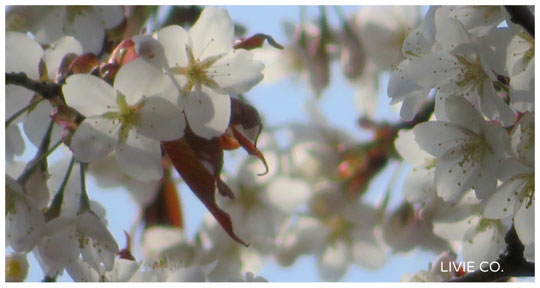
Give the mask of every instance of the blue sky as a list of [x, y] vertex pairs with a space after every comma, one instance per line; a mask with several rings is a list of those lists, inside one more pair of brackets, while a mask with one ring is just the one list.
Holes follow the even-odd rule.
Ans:
[[[313, 98], [304, 82], [286, 79], [278, 83], [270, 85], [259, 85], [246, 95], [267, 121], [269, 126], [296, 121], [306, 122], [308, 118], [304, 108], [305, 100]], [[248, 34], [263, 33], [271, 35], [280, 43], [287, 44], [287, 39], [282, 28], [283, 20], [287, 19], [297, 23], [300, 18], [300, 10], [298, 6], [227, 6], [229, 12], [234, 21], [245, 25], [248, 29]], [[356, 107], [354, 88], [340, 75], [338, 66], [333, 66], [332, 84], [326, 91], [320, 106], [332, 124], [344, 128], [358, 139], [363, 135], [356, 125], [359, 113]], [[133, 223], [133, 218], [138, 214], [137, 209], [125, 191], [117, 190], [106, 190], [97, 188], [91, 179], [88, 183], [91, 198], [103, 204], [108, 211], [109, 228], [121, 247], [125, 245], [123, 230], [128, 230]], [[398, 281], [404, 273], [414, 273], [421, 269], [427, 269], [429, 261], [434, 260], [435, 254], [416, 251], [411, 253], [393, 256], [383, 269], [376, 271], [371, 271], [352, 265], [343, 281]], [[256, 273], [272, 281], [320, 281], [316, 269], [316, 262], [314, 256], [306, 256], [298, 259], [292, 267], [281, 267], [270, 259], [262, 271]], [[195, 196], [184, 186], [181, 190], [181, 199], [184, 210], [188, 235], [193, 235], [197, 229], [206, 210]], [[367, 197], [370, 202], [376, 201], [379, 191], [383, 190], [396, 165], [390, 167], [372, 183], [371, 193]], [[385, 105], [391, 101], [384, 94], [381, 100], [382, 106], [378, 114], [381, 119], [397, 119], [397, 115]], [[44, 277], [36, 261], [30, 258], [32, 269], [28, 281], [40, 281]], [[319, 7], [309, 6], [307, 10], [307, 19], [312, 19], [319, 14]], [[343, 9], [348, 16], [359, 7], [348, 6]], [[334, 11], [328, 8], [331, 23], [337, 23]], [[401, 196], [397, 195], [393, 197], [393, 205], [401, 200]], [[33, 152], [28, 149], [27, 154], [33, 156]], [[401, 184], [406, 173], [401, 174]], [[66, 275], [58, 280], [70, 278]], [[380, 89], [385, 94], [386, 88]]]

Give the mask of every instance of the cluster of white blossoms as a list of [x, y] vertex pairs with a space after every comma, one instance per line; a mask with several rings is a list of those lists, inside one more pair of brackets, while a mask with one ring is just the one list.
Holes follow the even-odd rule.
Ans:
[[[190, 272], [188, 267], [161, 269], [150, 268], [143, 270], [138, 262], [117, 258], [120, 249], [108, 229], [104, 210], [99, 204], [88, 199], [84, 178], [87, 162], [93, 171], [107, 159], [117, 159], [107, 168], [116, 169], [109, 179], [122, 174], [134, 188], [148, 193], [138, 198], [143, 206], [154, 198], [157, 183], [163, 176], [161, 142], [183, 138], [186, 128], [206, 139], [222, 136], [229, 126], [231, 115], [230, 95], [247, 92], [262, 79], [263, 64], [253, 60], [250, 51], [234, 48], [233, 22], [225, 9], [214, 7], [205, 8], [188, 33], [182, 27], [174, 25], [163, 28], [152, 35], [133, 36], [137, 58], [121, 65], [112, 80], [80, 72], [73, 61], [66, 76], [67, 63], [75, 58], [84, 66], [93, 54], [105, 59], [110, 51], [102, 51], [106, 31], [124, 22], [124, 7], [13, 7], [8, 14], [8, 30], [6, 34], [6, 73], [23, 73], [31, 80], [60, 84], [63, 98], [48, 98], [21, 86], [6, 85], [6, 245], [16, 252], [12, 257], [13, 279], [24, 279], [26, 253], [33, 252], [47, 278], [54, 279], [65, 271], [76, 281], [145, 281], [205, 281], [205, 275]], [[18, 123], [22, 123], [27, 138], [38, 148], [38, 156], [26, 166], [16, 158], [25, 153], [25, 144]], [[56, 118], [64, 103], [84, 120], [77, 125], [65, 115]], [[70, 149], [60, 149], [65, 157], [48, 166], [47, 157], [64, 141]], [[265, 280], [250, 273], [242, 275], [239, 280], [256, 281]], [[64, 134], [60, 124], [66, 124]]]
[[[127, 7], [28, 7], [12, 7], [6, 14], [6, 77], [26, 75], [28, 82], [58, 87], [57, 95], [42, 95], [13, 80], [6, 88], [6, 281], [24, 281], [34, 257], [47, 281], [67, 273], [75, 281], [112, 282], [244, 281], [258, 282], [267, 280], [257, 275], [269, 261], [288, 268], [304, 257], [313, 258], [321, 281], [340, 281], [354, 265], [371, 271], [383, 268], [396, 255], [420, 249], [440, 255], [422, 271], [401, 277], [403, 281], [449, 281], [469, 271], [444, 271], [440, 268], [468, 261], [476, 270], [483, 261], [496, 261], [506, 248], [505, 236], [512, 226], [525, 248], [525, 259], [534, 263], [534, 37], [512, 21], [504, 6], [431, 6], [423, 17], [421, 6], [362, 7], [348, 19], [338, 7], [339, 29], [332, 28], [327, 18], [330, 8], [322, 7], [320, 19], [285, 26], [291, 43], [284, 50], [252, 49], [250, 38], [238, 39], [239, 32], [226, 9], [213, 6], [198, 10], [179, 6], [168, 10], [200, 14], [188, 29], [159, 17], [158, 9]], [[314, 96], [322, 97], [333, 78], [331, 70], [333, 60], [340, 61], [342, 75], [355, 87], [360, 116], [359, 127], [374, 132], [370, 140], [362, 141], [332, 124], [314, 100], [306, 105], [310, 122], [268, 127], [243, 95], [262, 81], [272, 81], [295, 73], [305, 78]], [[127, 235], [124, 249], [111, 232], [125, 227], [109, 227], [106, 208], [91, 199], [89, 188], [125, 188], [141, 211]], [[182, 207], [177, 193], [187, 185], [209, 210], [191, 237], [183, 223], [193, 207]], [[378, 122], [377, 106], [386, 101], [398, 106], [401, 123]], [[404, 161], [413, 166], [402, 187], [394, 187]], [[379, 100], [380, 81], [389, 74], [387, 98]], [[33, 160], [25, 159], [27, 142], [38, 148]], [[381, 185], [379, 176], [395, 168], [394, 178]], [[170, 152], [167, 147], [183, 143], [189, 149]], [[138, 32], [151, 24], [158, 28], [152, 33]], [[98, 187], [85, 185], [90, 175]], [[224, 154], [241, 146], [245, 150]], [[433, 107], [426, 117], [426, 107]]]
[[512, 23], [506, 9], [498, 6], [476, 7], [430, 7], [422, 24], [408, 36], [403, 45], [403, 53], [406, 58], [391, 75], [387, 94], [396, 102], [402, 102], [401, 116], [404, 120], [411, 121], [424, 104], [431, 99], [435, 104], [435, 116], [430, 121], [418, 124], [412, 131], [401, 131], [395, 145], [401, 156], [415, 167], [403, 187], [407, 201], [417, 204], [423, 217], [432, 221], [434, 234], [450, 241], [458, 255], [465, 261], [473, 261], [477, 265], [482, 261], [495, 261], [506, 247], [504, 236], [513, 223], [520, 241], [525, 245], [525, 258], [534, 262], [534, 224], [534, 39], [520, 26]]

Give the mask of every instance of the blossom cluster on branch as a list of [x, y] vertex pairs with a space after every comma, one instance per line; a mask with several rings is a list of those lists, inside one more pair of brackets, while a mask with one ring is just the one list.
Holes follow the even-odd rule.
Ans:
[[[6, 10], [6, 252], [6, 281], [24, 281], [28, 267], [26, 256], [32, 252], [48, 282], [67, 272], [74, 281], [267, 281], [256, 274], [271, 257], [281, 266], [289, 266], [305, 255], [314, 255], [321, 280], [340, 281], [353, 264], [369, 270], [382, 269], [394, 255], [416, 249], [431, 251], [437, 258], [418, 274], [402, 276], [404, 281], [495, 280], [534, 275], [534, 32], [529, 25], [535, 8], [491, 6], [430, 6], [424, 14], [420, 6], [364, 7], [348, 16], [338, 7], [320, 7], [319, 19], [308, 21], [302, 6], [300, 24], [284, 23], [289, 42], [282, 46], [270, 35], [259, 33], [247, 37], [242, 26], [234, 23], [226, 9], [217, 7], [157, 7], [15, 6]], [[301, 76], [314, 96], [306, 105], [311, 122], [269, 127], [247, 96], [253, 87], [277, 81], [289, 75]], [[337, 61], [341, 66], [341, 75], [355, 88], [359, 114], [358, 128], [372, 133], [368, 140], [360, 141], [354, 135], [330, 124], [332, 115], [325, 115], [319, 106], [332, 82], [332, 65]], [[143, 229], [125, 227], [126, 245], [122, 249], [108, 227], [107, 210], [92, 198], [94, 188], [85, 183], [90, 175], [101, 188], [120, 187], [128, 191], [139, 208]], [[187, 238], [183, 223], [192, 216], [179, 200], [179, 183], [184, 183], [209, 211], [194, 238]], [[396, 165], [413, 166], [402, 187], [395, 187], [396, 174], [384, 188], [373, 186], [374, 179]], [[381, 122], [375, 113], [384, 101], [399, 109], [400, 122]], [[478, 274], [482, 262], [496, 262], [508, 269], [505, 273]], [[242, 147], [244, 153], [233, 172], [227, 165], [225, 154]], [[442, 270], [459, 262], [471, 263], [466, 269]], [[387, 80], [387, 95], [380, 101], [380, 82]], [[381, 201], [373, 205], [365, 195], [379, 193]], [[37, 148], [35, 155], [22, 157], [30, 144]], [[331, 13], [340, 20], [337, 28], [328, 19]], [[402, 200], [396, 208], [388, 203], [395, 197]]]

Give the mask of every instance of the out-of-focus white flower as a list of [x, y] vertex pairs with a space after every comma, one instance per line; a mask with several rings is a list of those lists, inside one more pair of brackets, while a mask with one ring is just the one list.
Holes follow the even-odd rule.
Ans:
[[103, 188], [118, 188], [120, 187], [125, 188], [136, 204], [140, 207], [147, 207], [155, 198], [158, 191], [160, 180], [142, 181], [127, 175], [116, 162], [114, 152], [104, 159], [93, 161], [88, 165], [88, 172], [96, 181], [99, 186]]
[[124, 19], [123, 12], [123, 8], [119, 6], [28, 6], [24, 7], [14, 7], [9, 11], [6, 24], [9, 30], [14, 30], [24, 32], [31, 31], [36, 36], [36, 40], [41, 44], [50, 44], [54, 42], [65, 35], [69, 35], [74, 37], [81, 42], [85, 52], [89, 52], [97, 54], [101, 51], [105, 35], [105, 30], [118, 26]]
[[85, 211], [77, 215], [69, 217], [61, 216], [53, 219], [47, 223], [41, 239], [34, 253], [40, 264], [45, 274], [52, 277], [63, 273], [64, 268], [69, 270], [71, 265], [81, 265], [77, 261], [80, 254], [84, 262], [89, 265], [101, 275], [107, 271], [111, 271], [113, 267], [114, 258], [119, 249], [117, 244], [113, 237], [106, 227], [101, 218], [92, 211]]
[[446, 106], [446, 112], [449, 122], [439, 121], [433, 121], [421, 123], [414, 128], [416, 140], [420, 147], [438, 159], [435, 175], [435, 183], [438, 195], [445, 201], [452, 202], [458, 199], [467, 190], [473, 187], [478, 198], [485, 199], [496, 189], [496, 172], [499, 162], [504, 155], [508, 141], [508, 136], [503, 128], [494, 124], [485, 121], [477, 111], [468, 101], [461, 97], [456, 96], [448, 98]]
[[5, 282], [20, 282], [24, 281], [28, 273], [29, 266], [28, 262], [26, 258], [26, 254], [13, 253], [8, 256], [6, 254], [5, 263]]
[[9, 176], [6, 175], [6, 213], [5, 217], [6, 221], [5, 231], [6, 239], [6, 245], [11, 247], [18, 252], [27, 252], [32, 250], [41, 238], [45, 225], [45, 221], [42, 212], [26, 194], [23, 188], [19, 183]]
[[389, 7], [377, 6], [368, 6], [359, 10], [354, 19], [354, 23], [367, 53], [367, 57], [372, 57], [380, 70], [387, 70], [397, 66], [404, 58], [401, 50], [404, 41], [411, 31], [412, 31], [420, 24], [421, 16], [421, 10], [420, 6], [393, 6]]
[[376, 239], [373, 233], [375, 222], [375, 210], [370, 206], [355, 202], [347, 202], [339, 190], [330, 189], [319, 192], [311, 199], [309, 215], [299, 217], [297, 221], [288, 227], [284, 227], [278, 239], [279, 249], [277, 253], [278, 261], [285, 265], [291, 264], [299, 256], [305, 254], [315, 254], [317, 258], [317, 265], [320, 277], [326, 281], [338, 281], [346, 272], [350, 264], [354, 263], [369, 269], [376, 269], [382, 266], [386, 260], [386, 253]]
[[[229, 235], [225, 232], [217, 221], [208, 213], [203, 221], [203, 223], [199, 233], [201, 246], [197, 254], [195, 261], [195, 265], [208, 265], [214, 263], [213, 267], [209, 268], [208, 279], [211, 281], [241, 281], [246, 272], [259, 271], [264, 265], [265, 258], [258, 249], [251, 248], [247, 248], [232, 240]], [[264, 245], [268, 245], [267, 238], [270, 232], [258, 237], [249, 233], [250, 237], [244, 239], [253, 244], [257, 243], [258, 248], [265, 248]], [[237, 228], [242, 228], [241, 222], [235, 222], [240, 218], [231, 218], [234, 224], [235, 231], [240, 237], [244, 237]], [[259, 222], [244, 220], [246, 222], [251, 222], [249, 228], [251, 232], [260, 230], [254, 230], [252, 226]], [[265, 225], [273, 220], [272, 219], [264, 221], [261, 226], [269, 227]], [[250, 242], [254, 236], [256, 242]], [[258, 216], [257, 220], [262, 219]]]
[[430, 270], [422, 270], [417, 273], [413, 275], [404, 275], [401, 280], [407, 282], [440, 282], [448, 280], [453, 279], [455, 275], [448, 267], [452, 267], [451, 265], [455, 264], [457, 258], [455, 253], [447, 251], [440, 254], [434, 262], [430, 264]]
[[[321, 32], [319, 28], [312, 23], [305, 23], [301, 26], [297, 26], [289, 22], [285, 22], [284, 27], [285, 33], [288, 37], [290, 43], [282, 50], [278, 50], [273, 47], [270, 47], [254, 50], [254, 58], [263, 62], [265, 66], [263, 71], [264, 77], [263, 83], [273, 83], [288, 77], [299, 74], [307, 83], [310, 89], [316, 96], [320, 96], [325, 88], [330, 84], [330, 67], [329, 62], [337, 50], [332, 47], [321, 47]], [[317, 48], [319, 48], [319, 53], [323, 52], [329, 57], [325, 59], [317, 55]]]
[[416, 212], [414, 208], [410, 204], [405, 202], [400, 207], [389, 213], [390, 215], [386, 218], [382, 229], [384, 240], [392, 249], [393, 252], [406, 252], [418, 247], [438, 252], [445, 250], [449, 248], [448, 243], [444, 240], [433, 234], [432, 228], [431, 219], [426, 217], [422, 214], [423, 210]]
[[123, 66], [117, 73], [114, 84], [114, 88], [101, 79], [94, 76], [83, 74], [76, 74], [67, 78], [63, 91], [67, 104], [87, 117], [80, 125], [72, 138], [71, 148], [77, 161], [88, 162], [105, 157], [111, 150], [116, 150], [116, 160], [122, 170], [132, 177], [142, 181], [148, 181], [160, 179], [162, 174], [160, 141], [177, 139], [183, 136], [185, 124], [185, 120], [180, 110], [173, 104], [161, 97], [160, 93], [170, 85], [169, 79], [152, 65], [141, 59], [136, 59]]
[[492, 5], [494, 6], [442, 6], [440, 9], [448, 10], [448, 17], [455, 19], [463, 24], [463, 25], [468, 32], [477, 36], [482, 36], [490, 32], [491, 30], [496, 28], [504, 19], [503, 14], [501, 10], [502, 6]]
[[[82, 48], [80, 43], [72, 37], [63, 37], [52, 43], [50, 47], [44, 51], [38, 43], [28, 35], [17, 32], [8, 31], [6, 34], [6, 72], [24, 72], [30, 79], [51, 81], [55, 79], [57, 71], [63, 58], [66, 54], [73, 53], [78, 55], [82, 53]], [[43, 137], [51, 121], [50, 114], [53, 109], [52, 105], [47, 101], [42, 101], [14, 120], [12, 124], [23, 122], [23, 128], [27, 137], [34, 146], [39, 147]], [[13, 117], [16, 113], [38, 99], [34, 96], [35, 92], [16, 85], [6, 85], [6, 119]], [[14, 155], [20, 155], [24, 150], [24, 145], [18, 146], [20, 132], [15, 124], [7, 127], [6, 142], [12, 145], [6, 145], [6, 151], [8, 160]], [[61, 128], [54, 124], [51, 137], [51, 143], [57, 142], [61, 136]], [[45, 69], [40, 72], [40, 64], [42, 61], [45, 65]], [[43, 74], [44, 70], [48, 74]]]
[[462, 249], [463, 261], [470, 261], [475, 263], [473, 269], [477, 269], [479, 264], [483, 261], [491, 261], [496, 260], [505, 247], [504, 236], [508, 228], [500, 220], [491, 220], [483, 217], [479, 200], [475, 198], [473, 192], [469, 191], [454, 205], [449, 205], [446, 203], [442, 203], [433, 219], [433, 230], [435, 234], [445, 239], [452, 241], [454, 240], [461, 241]]
[[504, 169], [500, 173], [499, 178], [503, 182], [488, 201], [485, 207], [484, 214], [487, 218], [496, 219], [502, 219], [513, 216], [516, 231], [520, 239], [525, 246], [534, 243], [534, 212], [535, 202], [534, 197], [535, 193], [534, 178], [534, 112], [524, 116], [515, 126], [511, 136], [511, 155], [515, 157], [506, 159], [501, 165]]
[[178, 105], [183, 108], [189, 125], [196, 134], [207, 139], [223, 134], [229, 125], [230, 111], [230, 99], [229, 94], [245, 93], [264, 78], [261, 72], [264, 66], [261, 62], [253, 60], [252, 52], [241, 49], [233, 49], [233, 43], [234, 25], [226, 9], [215, 7], [206, 7], [197, 21], [188, 32], [181, 27], [176, 25], [168, 26], [157, 31], [157, 39], [162, 44], [166, 58], [165, 69], [169, 74], [173, 75], [177, 85], [180, 89], [181, 95], [178, 99]]
[[173, 227], [165, 227], [153, 226], [145, 229], [143, 233], [143, 239], [141, 244], [143, 255], [145, 262], [151, 263], [155, 263], [165, 258], [170, 263], [181, 263], [185, 265], [190, 265], [193, 261], [196, 252], [193, 243], [186, 238], [185, 230]]

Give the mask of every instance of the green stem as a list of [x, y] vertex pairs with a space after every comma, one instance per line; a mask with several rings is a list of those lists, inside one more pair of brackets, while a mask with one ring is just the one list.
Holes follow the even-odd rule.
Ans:
[[54, 121], [51, 120], [45, 133], [43, 137], [37, 152], [33, 159], [29, 163], [25, 169], [23, 173], [18, 179], [22, 185], [27, 181], [29, 177], [35, 170], [38, 166], [42, 167], [45, 172], [47, 168], [46, 158], [42, 157], [43, 154], [47, 154], [50, 144], [51, 136], [54, 125]]
[[5, 127], [7, 127], [15, 120], [21, 115], [27, 111], [31, 108], [38, 104], [44, 100], [44, 98], [41, 98], [35, 102], [31, 103], [30, 103], [26, 106], [22, 108], [7, 119], [5, 123]]
[[59, 216], [61, 211], [64, 196], [64, 192], [71, 174], [75, 161], [74, 157], [72, 156], [71, 160], [68, 167], [64, 178], [58, 190], [55, 195], [49, 208], [45, 214], [46, 221], [49, 221]]
[[36, 161], [32, 161], [32, 163], [28, 165], [22, 175], [18, 177], [17, 181], [19, 181], [19, 183], [24, 183], [35, 170], [38, 167], [42, 160], [46, 158], [52, 153], [63, 143], [62, 140], [60, 140], [51, 147], [47, 152], [40, 155], [39, 156]]
[[86, 164], [84, 163], [80, 163], [80, 167], [81, 187], [81, 191], [78, 214], [80, 214], [86, 211], [90, 211], [90, 203], [89, 198], [87, 194], [85, 180], [85, 170]]

